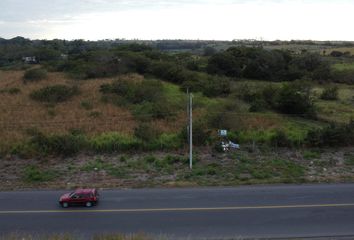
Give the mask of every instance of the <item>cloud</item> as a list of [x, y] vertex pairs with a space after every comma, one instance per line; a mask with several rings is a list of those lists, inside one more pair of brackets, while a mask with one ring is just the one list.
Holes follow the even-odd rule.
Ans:
[[344, 27], [337, 27], [354, 22], [354, 5], [351, 0], [207, 0], [90, 0], [33, 0], [29, 1], [17, 0], [0, 0], [0, 33], [7, 38], [19, 35], [32, 38], [58, 38], [75, 39], [79, 38], [90, 39], [121, 38], [160, 39], [164, 38], [203, 39], [223, 39], [228, 40], [246, 38], [263, 38], [267, 40], [278, 39], [319, 39], [328, 40], [335, 39], [354, 40], [354, 35]]

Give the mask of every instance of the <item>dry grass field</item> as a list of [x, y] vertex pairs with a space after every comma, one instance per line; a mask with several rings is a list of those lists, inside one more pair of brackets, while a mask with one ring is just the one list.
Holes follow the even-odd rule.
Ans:
[[[115, 78], [84, 80], [81, 81], [68, 79], [63, 73], [49, 73], [47, 79], [35, 82], [27, 83], [23, 82], [24, 71], [0, 71], [0, 136], [1, 142], [10, 144], [26, 138], [26, 130], [32, 128], [36, 128], [46, 133], [64, 133], [72, 129], [79, 129], [90, 135], [113, 131], [129, 135], [132, 134], [137, 124], [129, 109], [102, 102], [101, 99], [102, 96], [99, 90], [100, 86], [105, 83], [111, 83]], [[32, 91], [55, 84], [64, 84], [70, 86], [78, 85], [80, 91], [79, 95], [73, 97], [66, 102], [55, 104], [47, 104], [34, 101], [29, 96]], [[153, 124], [160, 127], [164, 131], [176, 131], [184, 121], [179, 121], [180, 117], [176, 117], [177, 121], [156, 120]], [[136, 79], [141, 79], [144, 77], [137, 75], [125, 75], [121, 78]], [[18, 88], [17, 94], [10, 91]]]

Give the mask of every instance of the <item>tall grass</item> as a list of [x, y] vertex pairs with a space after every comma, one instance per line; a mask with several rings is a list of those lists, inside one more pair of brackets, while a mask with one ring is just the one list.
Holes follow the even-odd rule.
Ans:
[[97, 152], [110, 152], [131, 151], [137, 151], [141, 149], [142, 144], [138, 139], [118, 133], [112, 132], [114, 133], [104, 133], [92, 138], [89, 143], [90, 149], [91, 149]]

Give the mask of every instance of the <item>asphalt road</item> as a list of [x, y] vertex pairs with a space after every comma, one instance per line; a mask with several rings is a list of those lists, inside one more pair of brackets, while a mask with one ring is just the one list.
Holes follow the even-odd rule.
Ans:
[[136, 233], [141, 232], [152, 234], [194, 238], [249, 237], [315, 237], [324, 236], [329, 237], [354, 236], [354, 184], [331, 184], [329, 185], [293, 185], [271, 186], [248, 186], [231, 188], [158, 189], [122, 190], [109, 190], [101, 191], [101, 200], [98, 206], [91, 208], [79, 207], [63, 209], [59, 206], [57, 201], [60, 195], [67, 191], [35, 191], [13, 192], [0, 192], [0, 235], [16, 232], [25, 233], [71, 233], [86, 237], [94, 234], [119, 232], [124, 233]]

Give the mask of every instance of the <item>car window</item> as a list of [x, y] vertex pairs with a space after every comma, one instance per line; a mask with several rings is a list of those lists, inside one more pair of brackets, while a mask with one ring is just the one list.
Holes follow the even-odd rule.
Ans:
[[81, 199], [86, 198], [86, 194], [80, 194], [79, 197]]
[[70, 197], [73, 199], [78, 199], [79, 197], [79, 195], [75, 194], [74, 194]]

